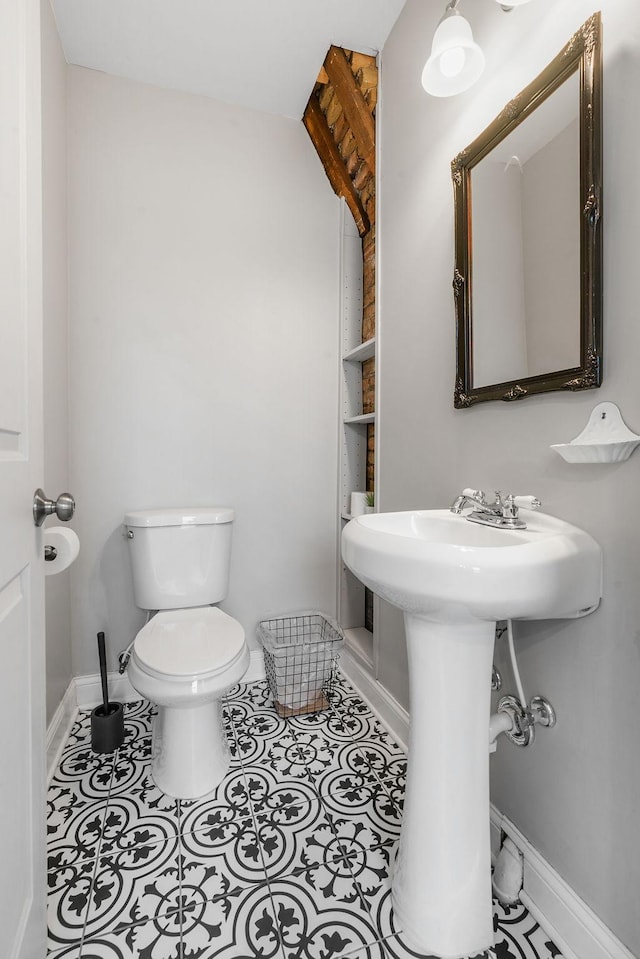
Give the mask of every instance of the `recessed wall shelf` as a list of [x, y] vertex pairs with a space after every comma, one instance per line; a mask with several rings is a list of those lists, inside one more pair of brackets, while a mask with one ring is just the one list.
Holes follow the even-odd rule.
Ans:
[[[362, 242], [352, 218], [343, 201], [342, 211], [341, 263], [340, 366], [340, 464], [338, 540], [344, 527], [352, 518], [350, 510], [352, 492], [367, 490], [367, 466], [369, 426], [377, 421], [375, 412], [363, 412], [363, 363], [376, 357], [376, 340], [375, 335], [362, 342], [363, 314], [363, 253]], [[375, 642], [373, 633], [367, 626], [365, 586], [344, 566], [340, 554], [338, 560], [338, 620], [345, 633], [346, 647], [368, 671], [373, 670]]]
[[358, 345], [343, 355], [343, 361], [348, 362], [356, 362], [361, 363], [374, 356], [376, 345], [374, 336], [368, 340]]
[[356, 416], [346, 417], [343, 422], [348, 425], [357, 425], [364, 424], [364, 425], [375, 422], [375, 414], [373, 411], [372, 413], [362, 414]]
[[569, 463], [606, 463], [621, 462], [627, 460], [640, 442], [640, 436], [629, 430], [624, 423], [619, 409], [615, 403], [605, 401], [594, 407], [584, 430], [569, 443], [551, 445], [552, 448]]

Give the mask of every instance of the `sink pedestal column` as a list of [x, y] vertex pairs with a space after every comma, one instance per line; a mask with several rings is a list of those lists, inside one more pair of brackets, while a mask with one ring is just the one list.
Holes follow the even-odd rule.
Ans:
[[410, 683], [410, 727], [407, 782], [401, 837], [392, 888], [392, 899], [396, 926], [416, 951], [449, 959], [475, 955], [494, 946], [491, 885], [488, 735], [495, 623], [475, 621], [462, 624], [442, 624], [405, 613], [405, 623]]

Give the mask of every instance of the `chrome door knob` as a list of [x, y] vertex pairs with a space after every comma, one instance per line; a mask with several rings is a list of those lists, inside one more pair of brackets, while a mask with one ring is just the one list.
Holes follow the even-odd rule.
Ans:
[[75, 509], [75, 501], [73, 497], [70, 493], [62, 493], [55, 501], [46, 498], [43, 490], [40, 488], [34, 492], [33, 507], [33, 513], [34, 523], [38, 528], [42, 525], [46, 517], [55, 513], [60, 521], [67, 522], [73, 517]]

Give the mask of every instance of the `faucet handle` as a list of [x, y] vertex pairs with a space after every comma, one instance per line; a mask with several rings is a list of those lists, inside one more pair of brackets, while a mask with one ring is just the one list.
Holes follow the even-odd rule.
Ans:
[[470, 488], [466, 488], [462, 490], [462, 496], [470, 498], [482, 503], [486, 503], [485, 493], [481, 490], [475, 490]]
[[513, 497], [513, 502], [516, 507], [534, 510], [539, 509], [542, 505], [541, 501], [532, 495], [518, 495]]

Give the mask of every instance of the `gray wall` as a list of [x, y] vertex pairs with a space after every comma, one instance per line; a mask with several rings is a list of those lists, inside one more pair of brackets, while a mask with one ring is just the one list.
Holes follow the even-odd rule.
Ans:
[[95, 633], [105, 628], [111, 659], [133, 639], [145, 616], [134, 604], [128, 554], [122, 526], [126, 510], [165, 506], [224, 505], [236, 507], [229, 594], [222, 607], [242, 623], [252, 643], [259, 618], [314, 607], [334, 614], [337, 500], [338, 244], [339, 206], [302, 123], [73, 67], [69, 69], [70, 444], [72, 477], [79, 504], [77, 527], [83, 559], [72, 567], [74, 675], [96, 672]]
[[[67, 66], [60, 44], [49, 0], [41, 0], [42, 57], [43, 173], [43, 315], [44, 337], [43, 369], [44, 407], [44, 487], [47, 496], [56, 497], [68, 488], [68, 414], [67, 313], [68, 305], [67, 282], [67, 168], [66, 131], [67, 115], [66, 80]], [[51, 719], [71, 680], [70, 570], [46, 578], [46, 657], [47, 723]], [[49, 519], [46, 525], [55, 525], [55, 520]]]
[[[496, 3], [472, 4], [465, 11], [488, 58], [486, 74], [473, 91], [441, 101], [424, 94], [419, 79], [442, 8], [419, 0], [409, 0], [383, 52], [380, 197], [381, 275], [380, 324], [379, 502], [382, 510], [446, 506], [464, 486], [538, 494], [546, 510], [588, 530], [604, 547], [604, 597], [599, 611], [584, 620], [517, 625], [516, 641], [525, 690], [547, 695], [559, 713], [557, 729], [541, 732], [533, 750], [521, 750], [503, 741], [492, 759], [492, 799], [634, 954], [640, 954], [640, 830], [637, 825], [640, 784], [638, 698], [640, 691], [640, 453], [618, 465], [568, 465], [548, 446], [569, 441], [583, 428], [595, 403], [615, 400], [630, 428], [640, 433], [640, 392], [638, 385], [640, 334], [636, 305], [639, 198], [630, 169], [640, 147], [640, 128], [633, 98], [640, 87], [640, 14], [636, 0], [601, 0], [604, 28], [605, 308], [605, 360], [603, 388], [575, 395], [551, 394], [511, 404], [497, 402], [454, 411], [453, 212], [450, 161], [557, 52], [594, 9], [590, 0], [539, 0], [505, 15]], [[405, 703], [407, 689], [400, 618], [386, 606], [382, 613], [381, 681]], [[502, 648], [496, 657], [513, 689]]]

